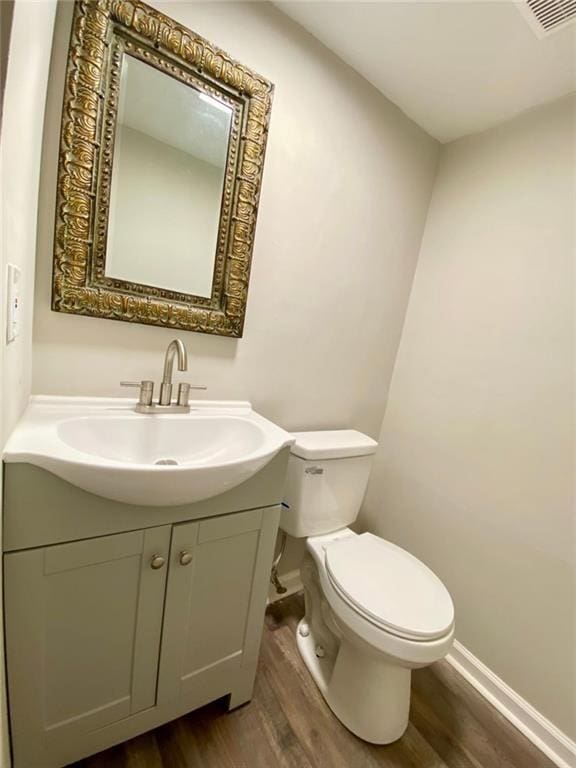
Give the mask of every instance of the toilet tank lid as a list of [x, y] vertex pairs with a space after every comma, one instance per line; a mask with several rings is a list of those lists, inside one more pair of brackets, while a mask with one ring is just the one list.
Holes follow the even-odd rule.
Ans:
[[378, 443], [363, 433], [353, 430], [330, 430], [326, 431], [295, 432], [291, 435], [296, 439], [291, 448], [291, 454], [303, 459], [316, 460], [352, 457], [370, 455], [376, 451]]

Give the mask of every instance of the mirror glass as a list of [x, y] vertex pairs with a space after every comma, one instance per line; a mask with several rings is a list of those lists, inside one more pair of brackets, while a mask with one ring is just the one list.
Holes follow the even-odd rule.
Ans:
[[129, 55], [123, 57], [112, 173], [105, 271], [106, 277], [162, 288], [201, 297], [211, 296], [222, 197], [233, 109], [224, 102], [180, 81]]

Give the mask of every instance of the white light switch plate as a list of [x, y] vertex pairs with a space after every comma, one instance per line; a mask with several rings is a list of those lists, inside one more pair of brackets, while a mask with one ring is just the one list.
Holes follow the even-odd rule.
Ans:
[[22, 279], [22, 274], [20, 268], [11, 264], [7, 264], [7, 288], [6, 292], [7, 300], [6, 333], [6, 341], [8, 344], [14, 341], [20, 333], [20, 312], [21, 306], [20, 291]]

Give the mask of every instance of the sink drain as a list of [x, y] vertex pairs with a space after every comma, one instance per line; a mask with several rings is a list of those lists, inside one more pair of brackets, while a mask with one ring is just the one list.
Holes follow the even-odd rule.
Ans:
[[178, 461], [174, 459], [168, 458], [162, 458], [162, 459], [155, 460], [154, 465], [168, 465], [172, 466], [174, 465], [178, 465]]

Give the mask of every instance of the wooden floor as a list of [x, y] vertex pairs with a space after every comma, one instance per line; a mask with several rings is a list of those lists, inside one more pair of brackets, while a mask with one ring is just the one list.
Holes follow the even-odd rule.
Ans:
[[295, 596], [274, 604], [268, 612], [254, 699], [247, 705], [227, 714], [225, 702], [217, 702], [131, 741], [74, 764], [74, 768], [473, 768], [553, 768], [553, 764], [489, 705], [445, 661], [414, 673], [410, 724], [404, 738], [392, 745], [379, 747], [366, 744], [349, 733], [328, 709], [299, 657], [295, 641], [295, 626], [303, 611], [302, 597]]

